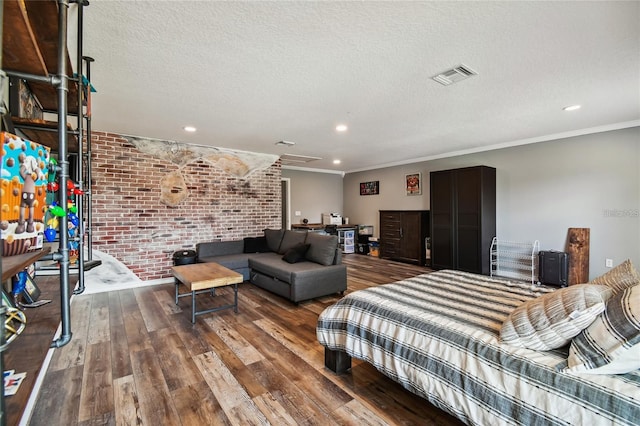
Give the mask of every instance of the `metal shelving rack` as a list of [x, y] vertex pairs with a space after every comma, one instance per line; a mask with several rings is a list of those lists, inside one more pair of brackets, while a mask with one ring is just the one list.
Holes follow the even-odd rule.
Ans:
[[[58, 164], [55, 169], [59, 186], [57, 205], [67, 206], [68, 198], [66, 183], [70, 177], [78, 181], [76, 187], [89, 194], [86, 200], [79, 196], [77, 203], [80, 226], [84, 225], [84, 211], [88, 207], [90, 219], [90, 191], [84, 190], [83, 173], [90, 177], [90, 157], [84, 165], [84, 135], [90, 139], [90, 115], [84, 115], [83, 97], [91, 88], [89, 81], [82, 78], [84, 67], [89, 72], [89, 64], [94, 60], [82, 55], [83, 9], [89, 4], [87, 0], [54, 0], [27, 2], [19, 0], [0, 0], [0, 34], [7, 35], [2, 42], [3, 53], [0, 57], [2, 68], [0, 75], [28, 81], [31, 91], [41, 104], [43, 112], [57, 114], [57, 121], [33, 120], [22, 120], [16, 116], [15, 124], [5, 109], [0, 107], [4, 129], [13, 132], [16, 128], [28, 138], [36, 142], [41, 139], [58, 153]], [[41, 253], [59, 264], [61, 334], [51, 343], [51, 347], [60, 347], [71, 341], [70, 304], [68, 219], [66, 215], [59, 218], [59, 246], [57, 252], [47, 255], [47, 249]], [[69, 8], [72, 3], [77, 4], [78, 24], [77, 62], [76, 66], [77, 78], [73, 76], [67, 43], [68, 18]], [[84, 290], [84, 263], [83, 228], [79, 233], [79, 287], [76, 293]], [[70, 176], [69, 158], [70, 143], [77, 142], [76, 176]], [[74, 115], [78, 118], [76, 131], [68, 128], [67, 118]], [[2, 406], [0, 410], [0, 424], [5, 424], [7, 418], [3, 399], [1, 394]], [[6, 266], [11, 262], [9, 257], [6, 263], [3, 258], [2, 266]], [[83, 120], [87, 120], [87, 129], [83, 130]], [[86, 149], [90, 156], [90, 142]]]
[[490, 255], [491, 262], [490, 275], [521, 280], [528, 281], [535, 285], [538, 281], [537, 277], [538, 263], [539, 241], [529, 242], [520, 242], [500, 240], [496, 237], [494, 237], [491, 244]]

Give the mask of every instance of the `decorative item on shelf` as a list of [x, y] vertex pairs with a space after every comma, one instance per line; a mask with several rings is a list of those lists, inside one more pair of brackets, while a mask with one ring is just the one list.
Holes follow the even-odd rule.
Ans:
[[379, 181], [371, 181], [369, 182], [361, 182], [360, 185], [360, 195], [378, 195], [379, 193]]
[[35, 308], [51, 302], [51, 300], [38, 300], [41, 293], [40, 290], [27, 270], [23, 270], [14, 277], [12, 287], [13, 301], [13, 305], [21, 309], [24, 308]]
[[13, 298], [8, 294], [6, 290], [2, 289], [2, 306], [9, 308], [15, 308], [14, 301], [13, 303]]
[[5, 344], [0, 347], [0, 352], [3, 352], [6, 348], [18, 335], [22, 333], [26, 325], [27, 317], [21, 310], [16, 308], [7, 293], [2, 288], [2, 307], [4, 310], [4, 322]]
[[0, 225], [3, 248], [3, 256], [10, 256], [17, 255], [42, 248], [43, 240], [46, 187], [48, 179], [48, 169], [50, 154], [49, 148], [6, 132], [2, 132], [0, 137], [3, 141], [2, 172], [0, 183], [2, 191], [2, 200], [0, 208]]
[[[55, 193], [60, 189], [55, 179], [55, 172], [50, 172], [47, 188], [48, 209], [46, 211], [46, 223], [47, 227], [44, 232], [45, 237], [48, 242], [52, 242], [56, 239], [60, 221], [56, 218], [67, 216], [68, 220], [67, 230], [69, 238], [68, 245], [71, 265], [75, 265], [78, 260], [78, 256], [79, 244], [77, 240], [80, 220], [76, 214], [78, 210], [75, 204], [75, 197], [78, 195], [83, 195], [84, 191], [76, 187], [75, 183], [69, 179], [66, 183], [66, 190], [69, 198], [66, 209], [58, 205], [56, 200]], [[52, 165], [55, 165], [55, 160], [52, 158]], [[50, 169], [55, 170], [55, 166]]]
[[307, 218], [303, 218], [305, 219], [302, 219], [302, 223], [306, 225], [309, 222]]
[[421, 173], [413, 173], [405, 175], [405, 181], [406, 195], [422, 195], [422, 188]]

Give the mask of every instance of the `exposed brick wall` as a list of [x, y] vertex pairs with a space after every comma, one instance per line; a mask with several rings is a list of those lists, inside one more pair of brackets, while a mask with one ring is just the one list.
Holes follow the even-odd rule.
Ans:
[[[119, 134], [94, 132], [92, 136], [92, 179], [93, 211], [92, 230], [94, 248], [107, 253], [121, 261], [143, 280], [171, 277], [172, 253], [182, 249], [194, 249], [196, 243], [217, 240], [233, 240], [248, 236], [262, 235], [263, 228], [281, 228], [281, 169], [279, 161], [266, 170], [255, 171], [245, 179], [236, 178], [202, 161], [193, 162], [180, 169], [176, 164], [161, 160], [139, 151]], [[186, 181], [190, 196], [175, 208], [160, 203], [160, 179], [168, 173], [180, 170]]]

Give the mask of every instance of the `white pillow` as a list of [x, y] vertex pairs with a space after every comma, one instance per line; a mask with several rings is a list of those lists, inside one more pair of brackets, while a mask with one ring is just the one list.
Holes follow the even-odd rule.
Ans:
[[605, 301], [612, 291], [606, 286], [586, 284], [580, 284], [560, 289], [528, 301], [518, 307], [510, 314], [501, 327], [500, 338], [504, 343], [536, 350], [549, 350], [561, 347], [567, 344], [584, 329], [590, 325], [605, 308]]
[[607, 272], [589, 282], [589, 284], [607, 285], [613, 289], [616, 293], [640, 283], [640, 275], [635, 269], [631, 261], [628, 259]]
[[640, 285], [636, 285], [616, 294], [607, 301], [605, 311], [586, 329], [575, 338], [571, 343], [568, 360], [568, 368], [564, 371], [593, 374], [621, 374], [630, 372], [640, 368]]

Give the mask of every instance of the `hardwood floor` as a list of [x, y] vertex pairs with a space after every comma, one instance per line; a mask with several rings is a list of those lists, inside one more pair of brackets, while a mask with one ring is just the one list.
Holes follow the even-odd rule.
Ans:
[[[199, 316], [193, 326], [190, 321], [190, 298], [181, 298], [178, 306], [174, 305], [172, 284], [75, 297], [72, 304], [73, 338], [69, 344], [55, 351], [30, 421], [32, 425], [142, 424], [146, 425], [289, 424], [458, 425], [462, 423], [383, 376], [367, 363], [354, 360], [352, 371], [339, 377], [324, 367], [324, 352], [316, 339], [315, 330], [318, 314], [327, 306], [338, 300], [338, 295], [314, 300], [296, 305], [244, 282], [239, 289], [239, 314], [227, 310]], [[343, 256], [348, 268], [348, 292], [422, 273], [429, 269], [354, 254]], [[217, 290], [217, 296], [199, 295], [198, 308], [230, 303], [233, 293], [229, 287]]]

